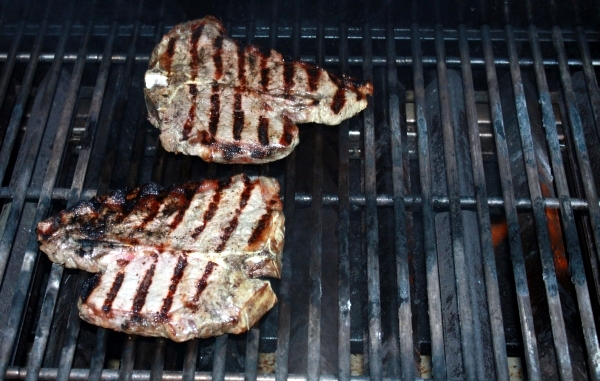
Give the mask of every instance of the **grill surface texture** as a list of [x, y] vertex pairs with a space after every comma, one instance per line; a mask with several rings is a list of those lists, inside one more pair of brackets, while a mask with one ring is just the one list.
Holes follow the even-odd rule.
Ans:
[[[520, 364], [521, 380], [599, 380], [600, 253], [600, 90], [596, 76], [600, 65], [600, 5], [591, 1], [462, 1], [390, 2], [273, 0], [225, 1], [30, 0], [0, 4], [0, 378], [32, 380], [320, 380], [513, 379], [512, 364]], [[239, 174], [274, 177], [281, 186], [286, 236], [278, 279], [267, 279], [278, 303], [246, 333], [177, 343], [164, 338], [148, 338], [97, 327], [79, 319], [77, 301], [92, 275], [51, 263], [39, 250], [35, 228], [40, 221], [95, 196], [152, 182], [165, 188], [186, 182], [228, 178]], [[239, 45], [278, 50], [284, 58], [309, 62], [335, 74], [373, 83], [366, 110], [334, 127], [311, 123], [298, 126], [299, 144], [286, 158], [265, 164], [241, 165], [206, 163], [201, 158], [166, 152], [148, 118], [144, 97], [145, 77], [152, 50], [175, 25], [214, 14]]]

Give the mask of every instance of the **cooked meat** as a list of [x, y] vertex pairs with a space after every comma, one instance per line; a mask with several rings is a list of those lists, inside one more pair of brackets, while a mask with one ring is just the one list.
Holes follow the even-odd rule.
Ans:
[[242, 270], [252, 277], [262, 276], [279, 277], [284, 234], [284, 221], [278, 183], [273, 179], [262, 177], [251, 180], [244, 175], [237, 175], [225, 181], [208, 180], [200, 183], [191, 182], [163, 190], [155, 184], [150, 184], [128, 191], [118, 191], [81, 202], [74, 207], [38, 224], [38, 237], [42, 244], [40, 249], [46, 253], [53, 262], [92, 272], [103, 271], [112, 259], [105, 257], [106, 253], [121, 248], [129, 251], [131, 247], [142, 249], [149, 247], [165, 250], [187, 250], [191, 255], [213, 260], [220, 258], [241, 262]]
[[163, 336], [179, 341], [228, 333], [240, 333], [252, 326], [277, 300], [267, 281], [252, 278], [262, 276], [279, 277], [284, 237], [284, 219], [277, 180], [261, 177], [251, 180], [243, 174], [227, 180], [209, 180], [198, 183], [191, 182], [164, 190], [154, 183], [128, 191], [118, 191], [83, 202], [38, 224], [38, 238], [42, 243], [40, 247], [53, 262], [96, 273], [84, 286], [80, 303], [80, 316], [91, 323], [124, 332], [153, 336]]
[[237, 42], [227, 37], [223, 25], [213, 17], [209, 16], [202, 19], [177, 25], [164, 37], [151, 54], [149, 68], [145, 77], [145, 95], [151, 123], [161, 130], [160, 140], [167, 151], [201, 156], [205, 161], [227, 163], [264, 163], [283, 158], [291, 152], [298, 143], [298, 130], [295, 124], [312, 122], [335, 125], [363, 110], [367, 105], [367, 96], [373, 93], [371, 82], [358, 84], [345, 77], [339, 78], [316, 66], [304, 62], [284, 60], [283, 56], [274, 50], [264, 51], [253, 45], [243, 47]]
[[179, 251], [134, 250], [128, 251], [124, 249], [106, 255], [113, 259], [106, 270], [96, 274], [85, 282], [79, 304], [80, 317], [87, 322], [126, 333], [166, 337], [178, 342], [230, 333], [243, 333], [254, 325], [277, 301], [268, 281], [251, 279], [224, 260], [208, 260]]

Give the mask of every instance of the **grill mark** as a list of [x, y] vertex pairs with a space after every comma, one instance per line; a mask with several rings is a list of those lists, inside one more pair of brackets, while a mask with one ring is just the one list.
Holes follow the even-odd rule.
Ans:
[[99, 272], [99, 273], [94, 274], [91, 278], [87, 279], [84, 283], [81, 290], [81, 299], [82, 303], [86, 303], [88, 298], [97, 287], [100, 283], [101, 278], [103, 273]]
[[194, 233], [192, 233], [192, 238], [196, 239], [203, 231], [207, 225], [214, 216], [218, 208], [221, 198], [221, 193], [224, 189], [228, 187], [230, 183], [229, 181], [220, 182], [207, 209], [203, 215], [203, 223], [199, 226], [194, 229]]
[[196, 99], [198, 94], [198, 90], [196, 84], [189, 84], [189, 92], [192, 96], [191, 100], [191, 104], [186, 121], [183, 127], [182, 136], [182, 141], [187, 141], [191, 137], [191, 133], [193, 128], [196, 117]]
[[173, 297], [177, 289], [178, 285], [182, 278], [187, 264], [187, 260], [185, 256], [179, 256], [178, 261], [174, 269], [174, 270], [169, 287], [168, 295], [164, 298], [163, 303], [159, 317], [162, 321], [166, 321], [168, 319], [173, 300]]
[[132, 309], [132, 321], [139, 321], [140, 319], [139, 313], [145, 304], [150, 285], [152, 284], [152, 282], [156, 267], [156, 261], [159, 256], [155, 256], [154, 262], [146, 272], [143, 279], [139, 285], [133, 300]]
[[264, 91], [268, 91], [269, 81], [269, 75], [270, 69], [266, 68], [262, 68], [261, 71], [261, 79], [260, 83], [263, 88]]
[[282, 135], [280, 139], [280, 144], [283, 146], [288, 146], [292, 143], [293, 139], [293, 135], [292, 131], [296, 128], [293, 122], [288, 117], [284, 116], [283, 117], [283, 131]]
[[197, 183], [193, 188], [188, 191], [182, 190], [184, 189], [179, 189], [176, 196], [177, 197], [176, 204], [177, 213], [173, 220], [169, 226], [171, 230], [175, 230], [182, 220], [199, 186]]
[[194, 304], [193, 308], [194, 312], [199, 308], [197, 304], [203, 291], [204, 291], [208, 284], [208, 279], [213, 272], [214, 268], [218, 266], [215, 262], [209, 261], [200, 280], [198, 282], [196, 288], [196, 292], [192, 300]]
[[149, 209], [150, 211], [146, 217], [145, 217], [140, 225], [136, 227], [136, 231], [143, 231], [148, 224], [158, 215], [161, 205], [165, 195], [161, 195], [153, 196], [147, 198], [146, 203], [142, 206], [146, 209]]
[[246, 83], [245, 76], [245, 49], [242, 47], [238, 46], [238, 76], [239, 86], [245, 86], [245, 81]]
[[175, 37], [171, 37], [168, 43], [167, 48], [160, 58], [160, 65], [166, 72], [170, 74], [175, 50], [175, 44], [177, 40], [177, 38]]
[[204, 145], [211, 146], [215, 141], [214, 137], [207, 131], [206, 130], [202, 130], [197, 133], [197, 137], [189, 141], [192, 142], [199, 141], [200, 143]]
[[346, 101], [345, 93], [344, 89], [340, 87], [336, 92], [333, 98], [332, 102], [330, 106], [331, 110], [336, 114], [340, 114], [339, 113], [344, 106]]
[[271, 154], [272, 153], [271, 150], [267, 149], [266, 150], [261, 148], [262, 149], [255, 149], [251, 151], [251, 157], [257, 159], [261, 159]]
[[214, 137], [216, 134], [220, 117], [220, 99], [219, 88], [217, 84], [212, 87], [212, 94], [210, 100], [210, 112], [209, 127], [209, 131], [210, 135]]
[[253, 230], [251, 235], [248, 241], [248, 245], [254, 245], [262, 236], [269, 224], [271, 217], [273, 211], [269, 209], [266, 213], [262, 215], [257, 224]]
[[244, 183], [244, 188], [241, 194], [240, 198], [239, 207], [235, 211], [234, 217], [230, 220], [226, 228], [222, 229], [221, 241], [214, 251], [218, 252], [223, 251], [228, 241], [233, 233], [237, 227], [239, 223], [239, 216], [246, 206], [249, 199], [252, 191], [256, 183], [251, 183], [248, 177], [245, 175], [243, 179]]
[[240, 201], [239, 205], [242, 210], [244, 209], [251, 195], [252, 190], [253, 190], [255, 185], [251, 183], [251, 180], [245, 175], [243, 175], [244, 190], [242, 192], [240, 197]]
[[192, 27], [191, 45], [190, 50], [191, 64], [190, 62], [191, 68], [191, 77], [192, 81], [196, 79], [198, 75], [199, 62], [198, 51], [198, 46], [199, 40], [201, 36], [205, 25], [204, 23], [201, 23]]
[[110, 290], [103, 304], [102, 309], [105, 313], [109, 313], [112, 307], [112, 304], [118, 293], [118, 292], [122, 285], [124, 278], [124, 272], [118, 272], [114, 280]]
[[269, 125], [269, 119], [262, 116], [261, 115], [259, 119], [258, 132], [258, 139], [262, 146], [267, 146], [269, 143], [268, 131]]
[[309, 89], [309, 90], [313, 92], [317, 90], [318, 83], [320, 76], [321, 72], [319, 68], [315, 66], [310, 65], [306, 64], [308, 65], [305, 65], [305, 70], [307, 74]]
[[223, 37], [219, 36], [215, 39], [214, 44], [215, 51], [213, 55], [213, 60], [215, 67], [214, 79], [218, 81], [222, 76], [223, 72], [222, 53], [222, 47]]
[[245, 117], [244, 112], [242, 109], [242, 94], [236, 93], [234, 96], [234, 112], [233, 135], [234, 139], [239, 141], [241, 139], [241, 135], [244, 125], [244, 119]]
[[270, 56], [271, 52], [269, 51], [268, 50], [267, 54], [261, 54], [261, 78], [260, 83], [264, 91], [268, 91], [269, 83], [269, 74], [270, 70], [271, 69], [267, 68], [268, 59]]
[[241, 152], [241, 149], [239, 145], [235, 143], [231, 144], [220, 144], [218, 148], [222, 151], [223, 157], [226, 161], [230, 161], [237, 155]]
[[236, 209], [234, 217], [230, 221], [227, 227], [222, 230], [221, 241], [214, 251], [218, 252], [222, 252], [225, 247], [227, 242], [237, 227], [239, 223], [239, 216], [241, 213], [240, 209]]
[[284, 94], [289, 95], [290, 92], [294, 85], [294, 63], [284, 63], [283, 71], [284, 87]]

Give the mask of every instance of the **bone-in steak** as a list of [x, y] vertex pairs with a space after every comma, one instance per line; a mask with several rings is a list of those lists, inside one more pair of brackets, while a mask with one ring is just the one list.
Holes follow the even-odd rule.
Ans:
[[178, 341], [227, 333], [238, 333], [250, 328], [277, 300], [267, 281], [252, 278], [262, 276], [279, 277], [284, 236], [284, 220], [278, 182], [262, 176], [252, 180], [244, 175], [237, 175], [228, 180], [192, 182], [166, 189], [151, 184], [128, 191], [117, 191], [82, 202], [38, 224], [38, 238], [42, 243], [40, 247], [52, 261], [70, 267], [98, 273], [86, 283], [80, 304], [80, 316], [89, 322], [122, 331], [154, 336], [159, 335]]
[[199, 156], [208, 162], [233, 163], [264, 163], [283, 158], [291, 152], [298, 143], [298, 130], [295, 124], [312, 122], [335, 125], [363, 110], [367, 105], [367, 96], [373, 94], [372, 84], [368, 82], [358, 84], [345, 77], [339, 78], [316, 66], [300, 61], [285, 61], [282, 55], [274, 50], [264, 51], [253, 45], [243, 47], [234, 40], [227, 38], [223, 25], [216, 18], [208, 16], [200, 20], [188, 22], [175, 26], [153, 50], [145, 77], [145, 95], [151, 123], [161, 130], [160, 140], [167, 151]]
[[105, 271], [96, 274], [86, 281], [79, 303], [80, 317], [84, 320], [96, 325], [128, 333], [149, 336], [163, 336], [178, 342], [230, 333], [241, 333], [246, 331], [277, 302], [276, 297], [267, 281], [249, 278], [225, 259], [208, 260], [182, 251], [135, 250], [135, 252], [124, 249], [107, 255], [114, 259]]

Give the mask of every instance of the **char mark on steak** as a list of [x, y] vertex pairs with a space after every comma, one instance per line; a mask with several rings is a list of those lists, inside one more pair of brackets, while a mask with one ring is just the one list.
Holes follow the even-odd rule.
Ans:
[[339, 78], [317, 66], [301, 61], [286, 62], [281, 54], [273, 50], [264, 51], [253, 45], [241, 46], [238, 42], [227, 37], [223, 24], [213, 17], [209, 16], [202, 19], [177, 25], [166, 35], [152, 53], [146, 77], [145, 94], [151, 123], [161, 130], [160, 140], [167, 151], [199, 156], [208, 162], [231, 163], [267, 163], [287, 156], [299, 142], [297, 124], [311, 122], [335, 125], [363, 110], [367, 105], [367, 96], [373, 93], [372, 83], [357, 83], [345, 77]]
[[83, 285], [79, 303], [80, 317], [93, 324], [127, 333], [165, 337], [178, 341], [247, 331], [277, 301], [268, 281], [253, 278], [264, 276], [279, 277], [284, 236], [284, 221], [278, 183], [273, 179], [262, 177], [251, 179], [244, 175], [237, 175], [229, 179], [187, 183], [166, 189], [150, 184], [131, 190], [120, 190], [82, 202], [38, 224], [38, 236], [42, 249], [54, 263], [97, 273]]
[[178, 342], [230, 333], [241, 333], [247, 331], [267, 311], [276, 303], [276, 297], [268, 281], [249, 278], [233, 265], [223, 260], [214, 261], [192, 256], [180, 251], [165, 251], [157, 256], [155, 252], [130, 248], [115, 251], [109, 255], [113, 257], [121, 256], [133, 258], [125, 267], [113, 262], [101, 273], [89, 279], [84, 285], [85, 292], [79, 300], [80, 317], [88, 323], [123, 332], [148, 336], [162, 336]]
[[[38, 228], [38, 239], [42, 242], [41, 248], [53, 262], [92, 272], [104, 271], [112, 258], [106, 255], [116, 249], [126, 249], [133, 247], [151, 249], [159, 255], [162, 251], [179, 250], [189, 253], [188, 257], [201, 256], [207, 258], [228, 258], [233, 261], [241, 261], [248, 275], [279, 277], [283, 242], [284, 219], [278, 184], [274, 179], [263, 177], [251, 179], [243, 175], [237, 175], [229, 179], [187, 183], [166, 189], [162, 189], [152, 183], [126, 192], [118, 191], [79, 203], [73, 208], [39, 223]], [[250, 240], [254, 235], [259, 237], [258, 241]], [[264, 222], [266, 213], [270, 217]], [[258, 235], [257, 230], [266, 231]]]

